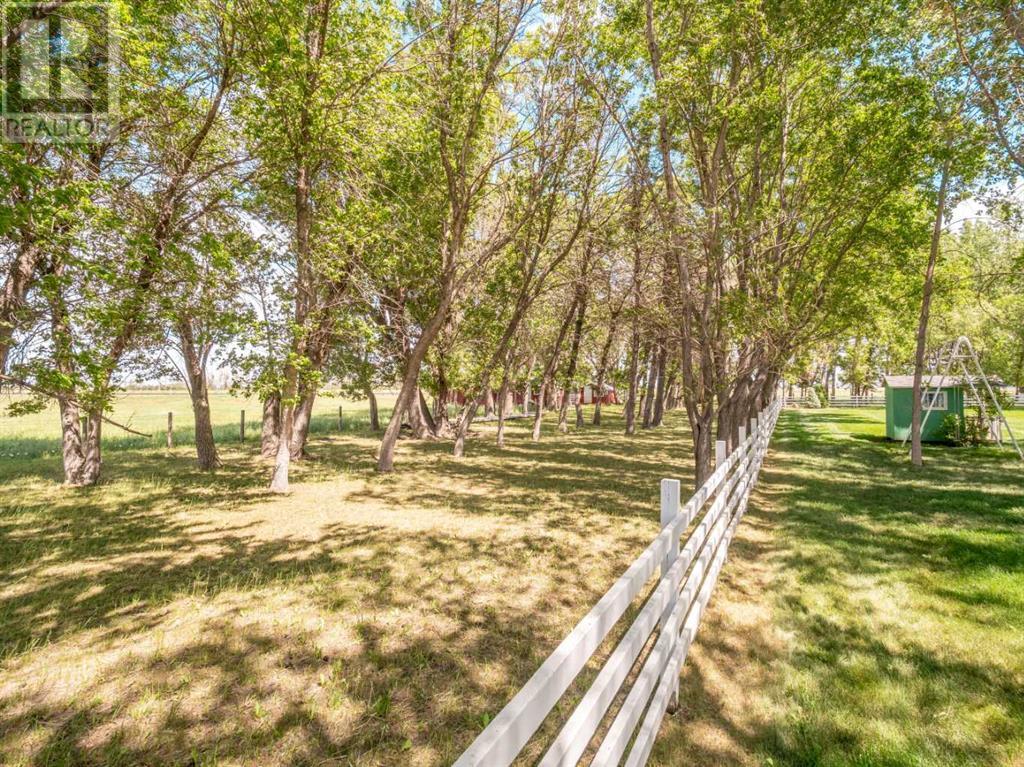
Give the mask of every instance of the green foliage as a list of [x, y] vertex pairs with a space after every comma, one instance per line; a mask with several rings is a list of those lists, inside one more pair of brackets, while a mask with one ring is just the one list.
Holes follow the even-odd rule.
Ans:
[[806, 407], [814, 409], [819, 409], [823, 407], [823, 403], [818, 393], [818, 387], [816, 386], [807, 390], [806, 403]]
[[829, 401], [827, 392], [824, 386], [820, 384], [816, 384], [813, 388], [820, 407], [829, 407]]

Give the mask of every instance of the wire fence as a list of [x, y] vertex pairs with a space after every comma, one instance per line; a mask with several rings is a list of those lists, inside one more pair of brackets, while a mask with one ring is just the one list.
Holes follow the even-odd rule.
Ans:
[[[190, 409], [177, 408], [164, 412], [149, 410], [136, 413], [126, 425], [145, 432], [148, 436], [125, 433], [107, 423], [103, 426], [102, 447], [104, 451], [117, 451], [191, 446], [195, 444], [194, 416]], [[32, 433], [31, 425], [23, 425], [17, 417], [4, 417], [0, 422], [0, 457], [35, 458], [61, 455], [61, 439], [59, 431], [52, 427]], [[334, 433], [372, 433], [369, 406], [324, 405], [314, 407], [310, 422], [310, 435], [324, 435]], [[259, 444], [262, 430], [262, 409], [251, 407], [238, 410], [234, 418], [222, 412], [217, 414], [213, 427], [214, 440], [217, 445]], [[385, 426], [391, 414], [391, 407], [380, 407], [379, 422]], [[57, 413], [46, 412], [47, 417], [59, 425]]]

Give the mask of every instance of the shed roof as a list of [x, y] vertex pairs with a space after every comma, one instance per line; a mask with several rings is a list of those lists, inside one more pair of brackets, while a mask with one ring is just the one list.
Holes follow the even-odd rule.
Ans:
[[[963, 382], [961, 378], [950, 376], [926, 376], [922, 378], [922, 386], [929, 388], [942, 388], [962, 386]], [[885, 376], [884, 381], [886, 386], [892, 388], [913, 388], [914, 375], [905, 375], [903, 376]]]

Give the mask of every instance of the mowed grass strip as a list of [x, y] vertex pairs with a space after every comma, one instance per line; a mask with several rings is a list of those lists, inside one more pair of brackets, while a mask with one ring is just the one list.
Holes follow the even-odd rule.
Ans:
[[102, 485], [81, 491], [62, 488], [57, 457], [0, 461], [0, 765], [444, 765], [455, 759], [658, 531], [659, 479], [673, 475], [690, 484], [686, 416], [672, 412], [667, 426], [625, 438], [620, 409], [606, 409], [604, 425], [559, 435], [550, 423], [540, 443], [531, 442], [527, 423], [511, 422], [506, 450], [497, 450], [491, 425], [481, 425], [463, 460], [453, 460], [448, 443], [400, 441], [396, 473], [380, 477], [373, 470], [378, 435], [357, 431], [313, 437], [310, 460], [293, 465], [294, 493], [282, 499], [264, 491], [270, 466], [256, 457], [256, 446], [224, 446], [225, 467], [213, 475], [195, 471], [191, 448], [108, 452]]
[[882, 410], [825, 410], [784, 412], [750, 513], [746, 517], [684, 677], [680, 712], [665, 723], [653, 763], [846, 767], [949, 767], [960, 765], [1019, 767], [1024, 764], [1024, 464], [1010, 451], [925, 445], [926, 467], [915, 471], [901, 446], [885, 441]]

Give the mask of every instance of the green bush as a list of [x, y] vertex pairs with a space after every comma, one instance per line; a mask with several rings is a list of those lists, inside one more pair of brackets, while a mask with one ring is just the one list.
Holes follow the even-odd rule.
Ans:
[[820, 384], [814, 385], [814, 390], [818, 398], [820, 407], [829, 407], [829, 400], [826, 388]]
[[807, 407], [815, 409], [823, 407], [815, 387], [808, 389], [806, 400]]
[[963, 417], [953, 414], [949, 414], [943, 419], [942, 427], [945, 438], [953, 444], [961, 446], [977, 446], [987, 444], [989, 435], [988, 425], [979, 414]]

